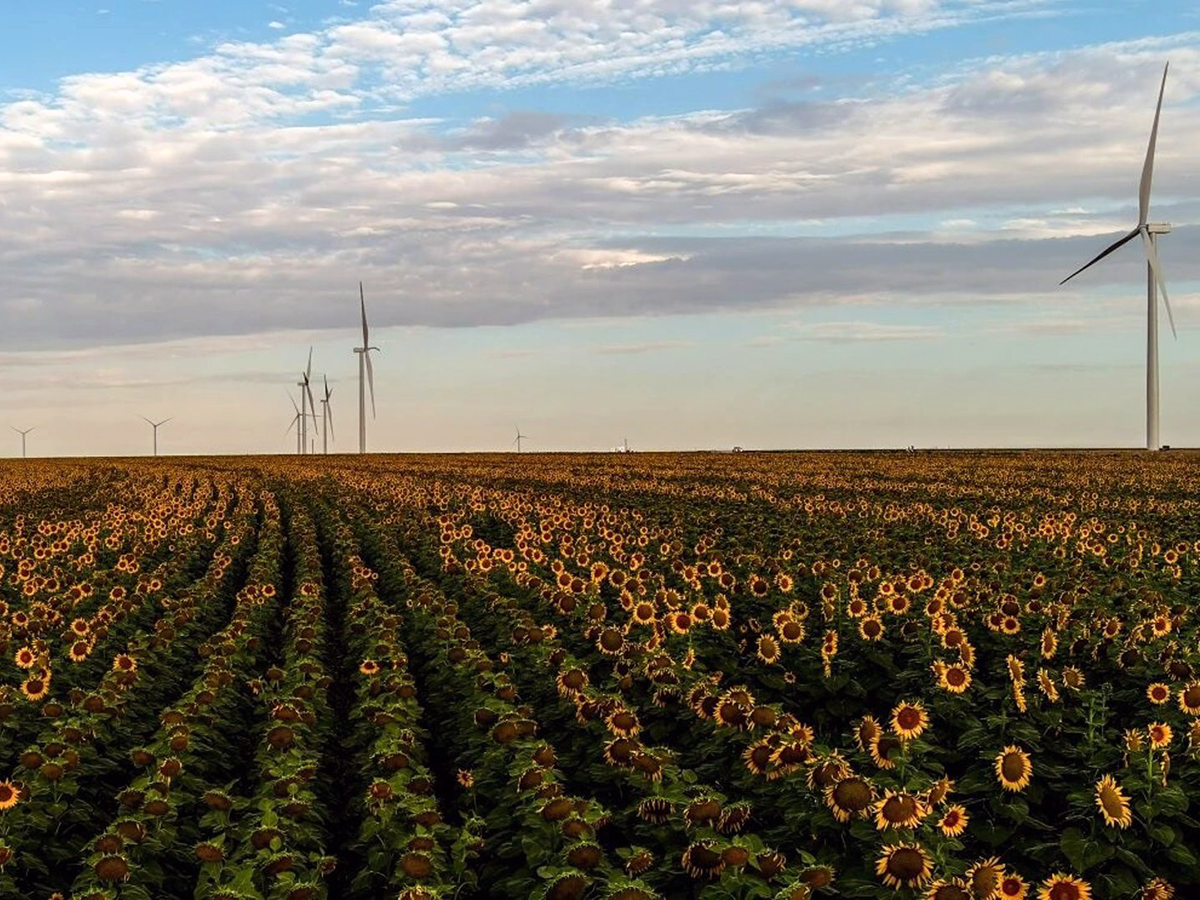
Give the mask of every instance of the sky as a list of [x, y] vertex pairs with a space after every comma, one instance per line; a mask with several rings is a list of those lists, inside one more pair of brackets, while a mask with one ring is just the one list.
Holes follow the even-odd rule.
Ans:
[[1137, 223], [1137, 189], [1164, 64], [1168, 61], [1150, 219], [1173, 224], [1159, 244], [1177, 335], [1159, 305], [1163, 442], [1200, 446], [1200, 10], [1193, 3], [1042, 0], [434, 0], [207, 0], [5, 0], [0, 31], [0, 384], [0, 455], [20, 455], [18, 428], [30, 428], [29, 455], [125, 455], [151, 451], [150, 419], [172, 418], [158, 433], [161, 453], [294, 453], [291, 397], [312, 347], [314, 392], [331, 387], [332, 451], [357, 449], [358, 282], [363, 281], [375, 355], [376, 408], [367, 443], [376, 451], [508, 450], [519, 424], [528, 450], [764, 448], [1138, 446], [1145, 442], [1145, 257], [1135, 241], [1062, 287], [1057, 282]]

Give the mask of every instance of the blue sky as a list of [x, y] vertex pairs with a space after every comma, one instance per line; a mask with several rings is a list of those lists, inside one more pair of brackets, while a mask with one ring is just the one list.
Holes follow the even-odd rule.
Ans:
[[377, 449], [489, 449], [503, 447], [516, 419], [542, 449], [644, 447], [1137, 445], [1143, 438], [1144, 275], [1134, 246], [1061, 289], [1055, 283], [1133, 223], [1136, 185], [1162, 63], [1170, 59], [1152, 212], [1176, 227], [1161, 247], [1180, 337], [1163, 328], [1163, 440], [1200, 444], [1200, 197], [1193, 149], [1200, 137], [1200, 16], [1190, 3], [1085, 4], [1053, 0], [766, 0], [754, 6], [709, 0], [429, 0], [185, 3], [174, 0], [117, 0], [88, 4], [9, 0], [0, 39], [0, 351], [13, 425], [39, 424], [34, 451], [55, 454], [139, 452], [145, 436], [118, 421], [175, 414], [161, 445], [176, 452], [286, 451], [287, 390], [310, 345], [335, 386], [338, 429], [348, 447], [354, 431], [354, 292], [362, 277], [379, 345]]

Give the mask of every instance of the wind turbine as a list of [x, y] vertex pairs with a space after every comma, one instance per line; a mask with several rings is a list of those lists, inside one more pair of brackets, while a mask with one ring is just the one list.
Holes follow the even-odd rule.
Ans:
[[157, 431], [160, 426], [170, 421], [174, 417], [169, 417], [156, 423], [148, 418], [143, 416], [142, 419], [152, 426], [153, 430], [153, 455], [157, 457]]
[[1171, 232], [1170, 223], [1148, 223], [1150, 195], [1157, 134], [1166, 79], [1169, 66], [1169, 61], [1164, 68], [1155, 114], [1139, 186], [1139, 214], [1137, 226], [1105, 249], [1090, 261], [1063, 280], [1060, 285], [1065, 283], [1136, 237], [1141, 236], [1147, 263], [1147, 360], [1146, 383], [1146, 444], [1148, 450], [1159, 450], [1159, 384], [1158, 361], [1158, 324], [1156, 288], [1161, 292], [1173, 335], [1178, 338], [1156, 248], [1157, 236]]
[[521, 453], [521, 441], [528, 438], [528, 436], [522, 434], [519, 429], [519, 424], [516, 428], [516, 437], [513, 443], [517, 448], [517, 452]]
[[[365, 410], [366, 386], [369, 383], [373, 418], [376, 416], [373, 383], [373, 370], [370, 355], [370, 351], [378, 351], [379, 348], [370, 345], [368, 327], [365, 312], [365, 302], [362, 283], [360, 280], [360, 304], [362, 331], [362, 347], [354, 348], [354, 352], [359, 355], [359, 453], [366, 453], [366, 429]], [[364, 367], [366, 378], [366, 384], [364, 382]]]
[[289, 392], [288, 396], [295, 410], [295, 414], [285, 434], [294, 427], [296, 428], [297, 446], [297, 455], [301, 454], [301, 438], [300, 423], [302, 419], [302, 414], [300, 409], [296, 404]]
[[21, 435], [22, 439], [22, 459], [26, 458], [26, 437], [36, 426], [24, 430], [16, 428], [15, 426], [10, 426], [13, 430]]
[[[324, 384], [324, 395], [321, 402], [323, 407], [323, 451], [326, 456], [328, 453], [328, 439], [332, 430], [332, 420], [330, 402], [332, 391], [328, 385], [327, 377], [323, 376]], [[336, 435], [334, 437], [336, 441]]]
[[302, 374], [302, 380], [296, 384], [300, 388], [301, 398], [301, 442], [304, 449], [302, 452], [307, 452], [309, 445], [307, 427], [307, 419], [310, 414], [315, 422], [315, 403], [311, 392], [310, 383], [312, 364], [312, 349], [310, 346], [307, 368]]

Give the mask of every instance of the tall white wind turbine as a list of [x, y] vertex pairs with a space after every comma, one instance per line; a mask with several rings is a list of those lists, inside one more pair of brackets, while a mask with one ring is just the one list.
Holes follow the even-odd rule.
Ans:
[[371, 351], [378, 352], [378, 348], [370, 345], [368, 327], [365, 312], [365, 302], [362, 283], [360, 280], [360, 303], [362, 334], [362, 346], [354, 349], [355, 354], [359, 354], [359, 453], [366, 453], [366, 389], [369, 384], [373, 419], [376, 415], [373, 382], [373, 369], [370, 356]]
[[14, 426], [10, 426], [13, 430], [21, 435], [22, 453], [22, 459], [26, 458], [26, 437], [36, 426], [24, 430], [19, 429]]
[[1156, 295], [1156, 287], [1161, 293], [1173, 334], [1177, 335], [1160, 262], [1156, 250], [1157, 236], [1171, 232], [1170, 223], [1149, 223], [1148, 218], [1152, 177], [1157, 134], [1169, 62], [1165, 65], [1139, 188], [1139, 216], [1137, 226], [1105, 249], [1090, 261], [1063, 280], [1060, 285], [1065, 283], [1136, 237], [1141, 236], [1147, 263], [1147, 360], [1146, 383], [1146, 445], [1148, 450], [1156, 450], [1160, 448], [1159, 427], [1158, 321]]
[[327, 382], [327, 377], [323, 376], [324, 384], [324, 395], [321, 401], [323, 409], [322, 413], [323, 423], [322, 433], [323, 437], [323, 451], [326, 456], [328, 453], [328, 440], [332, 430], [332, 419], [330, 401], [332, 391]]
[[307, 420], [310, 415], [316, 421], [315, 404], [311, 390], [310, 384], [312, 364], [312, 348], [310, 347], [307, 366], [302, 373], [302, 380], [296, 384], [300, 388], [301, 400], [301, 420], [300, 420], [302, 452], [308, 452], [309, 444], [307, 426]]
[[528, 438], [530, 436], [525, 435], [520, 432], [519, 425], [516, 425], [516, 436], [513, 443], [517, 448], [517, 452], [520, 453], [522, 446], [522, 441]]
[[148, 418], [143, 416], [142, 419], [152, 426], [153, 432], [153, 455], [157, 457], [157, 431], [160, 426], [170, 421], [174, 417], [169, 417], [158, 422], [154, 422]]

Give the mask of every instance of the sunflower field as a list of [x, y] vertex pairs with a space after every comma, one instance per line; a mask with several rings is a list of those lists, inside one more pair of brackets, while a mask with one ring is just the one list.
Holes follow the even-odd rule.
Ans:
[[1200, 894], [1200, 456], [1172, 453], [467, 455], [3, 462], [0, 475], [0, 900], [499, 900], [805, 900], [823, 897], [953, 900], [1171, 900]]

